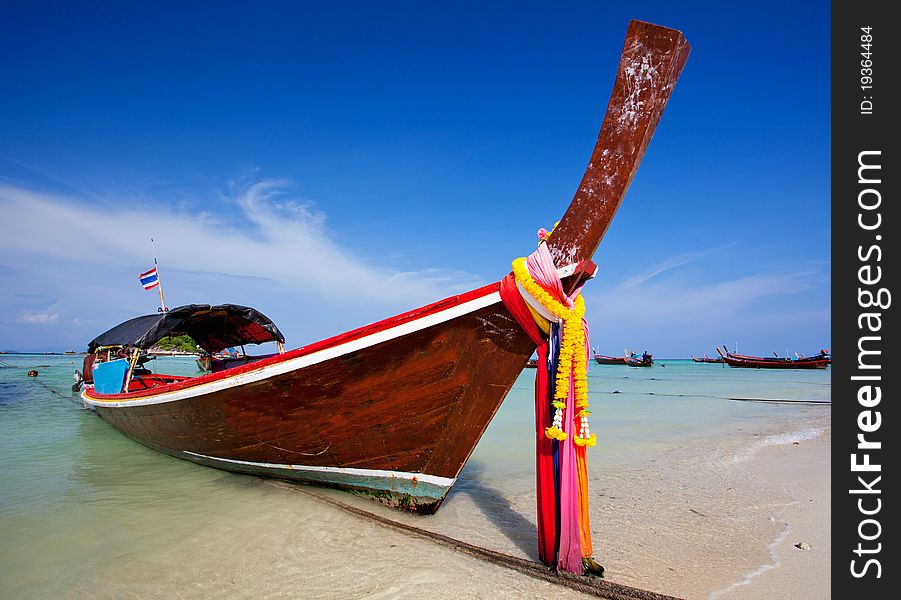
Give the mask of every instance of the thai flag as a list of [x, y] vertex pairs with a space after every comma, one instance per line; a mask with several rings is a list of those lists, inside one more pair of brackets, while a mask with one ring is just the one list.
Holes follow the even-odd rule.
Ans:
[[149, 290], [154, 288], [159, 285], [159, 278], [156, 266], [154, 268], [146, 272], [139, 275], [139, 279], [145, 290]]

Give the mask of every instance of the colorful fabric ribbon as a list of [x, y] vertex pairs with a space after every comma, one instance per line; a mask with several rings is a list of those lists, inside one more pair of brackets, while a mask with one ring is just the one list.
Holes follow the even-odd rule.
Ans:
[[[582, 559], [592, 555], [588, 502], [586, 447], [594, 445], [596, 438], [588, 430], [587, 371], [589, 347], [587, 324], [584, 319], [584, 302], [579, 294], [581, 286], [567, 296], [546, 244], [541, 243], [536, 251], [527, 258], [514, 260], [513, 273], [504, 278], [500, 285], [501, 298], [514, 317], [538, 347], [539, 370], [536, 379], [536, 463], [539, 543], [539, 558], [546, 564], [556, 566], [557, 570], [579, 574], [583, 572]], [[549, 344], [555, 348], [551, 371], [547, 369]], [[560, 325], [546, 328], [547, 321]], [[542, 332], [550, 332], [547, 339]]]
[[549, 344], [547, 338], [536, 323], [528, 306], [521, 296], [512, 273], [502, 279], [500, 286], [500, 295], [506, 307], [517, 322], [536, 345], [538, 365], [535, 387], [536, 480], [537, 517], [539, 560], [549, 566], [555, 564], [556, 554], [554, 467], [553, 446], [552, 441], [544, 435], [546, 428], [550, 426], [550, 407], [551, 397], [547, 365]]

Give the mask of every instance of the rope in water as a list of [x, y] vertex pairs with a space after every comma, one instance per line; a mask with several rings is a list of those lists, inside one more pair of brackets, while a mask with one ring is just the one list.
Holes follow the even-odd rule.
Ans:
[[347, 504], [320, 494], [307, 486], [291, 486], [291, 487], [358, 517], [372, 520], [386, 527], [428, 540], [492, 564], [516, 571], [522, 574], [583, 593], [609, 600], [680, 600], [675, 597], [628, 586], [592, 577], [579, 576], [566, 573], [558, 573], [539, 563], [470, 544], [447, 536], [393, 520]]
[[34, 381], [38, 384], [42, 386], [50, 392], [55, 395], [64, 400], [71, 402], [84, 409], [84, 403], [79, 398], [75, 398], [70, 395], [72, 394], [67, 395], [55, 389], [49, 385], [40, 380], [35, 378]]
[[716, 399], [723, 399], [727, 400], [787, 404], [812, 405], [831, 405], [831, 400], [788, 399], [770, 398], [738, 397], [733, 397], [705, 394], [680, 394], [668, 393], [646, 392], [621, 392], [617, 390], [613, 392], [603, 392], [608, 395], [623, 394], [638, 396], [643, 395], [663, 397], [711, 398]]
[[[36, 377], [30, 378], [30, 380], [40, 385], [56, 396], [84, 408], [83, 403], [80, 399], [73, 398], [70, 394], [63, 393], [42, 381]], [[23, 369], [31, 370], [36, 368], [34, 367], [24, 367], [16, 365], [0, 360], [0, 365], [8, 368]], [[50, 365], [38, 365], [35, 367], [46, 367]]]
[[38, 379], [34, 378], [33, 381], [43, 387], [54, 395], [62, 399], [70, 402], [78, 406], [83, 409], [86, 409], [82, 400], [79, 398], [72, 397], [71, 394], [66, 394], [61, 392], [49, 385]]
[[11, 364], [0, 359], [0, 365], [3, 365], [4, 367], [22, 369], [34, 369], [39, 367], [42, 368], [48, 367], [51, 365], [37, 365], [30, 367], [22, 367], [17, 365]]

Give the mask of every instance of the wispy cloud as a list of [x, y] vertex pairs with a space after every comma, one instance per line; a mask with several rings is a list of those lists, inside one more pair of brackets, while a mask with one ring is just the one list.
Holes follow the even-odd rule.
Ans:
[[[0, 252], [9, 268], [0, 271], [0, 325], [6, 313], [7, 330], [0, 330], [0, 335], [23, 345], [9, 328], [14, 324], [67, 323], [82, 325], [88, 317], [100, 328], [153, 309], [153, 295], [142, 292], [136, 276], [151, 265], [149, 237], [156, 239], [168, 302], [177, 297], [176, 304], [191, 302], [242, 302], [256, 305], [278, 321], [281, 327], [296, 340], [298, 330], [307, 339], [329, 335], [484, 284], [479, 277], [463, 272], [431, 268], [414, 271], [401, 271], [360, 242], [352, 249], [337, 243], [324, 215], [313, 202], [290, 195], [290, 181], [272, 179], [237, 180], [223, 192], [211, 192], [200, 211], [187, 203], [169, 203], [146, 199], [139, 202], [109, 194], [61, 195], [0, 182], [0, 211], [7, 225], [0, 239]], [[89, 328], [77, 327], [70, 343], [79, 343]]]
[[28, 324], [37, 324], [41, 325], [58, 323], [59, 319], [59, 313], [35, 313], [27, 311], [20, 316], [19, 321]]
[[[822, 271], [809, 265], [800, 265], [795, 268], [760, 272], [719, 281], [703, 282], [694, 277], [681, 277], [657, 278], [653, 276], [640, 276], [630, 277], [614, 287], [599, 294], [593, 303], [595, 309], [604, 314], [640, 314], [642, 322], [671, 320], [690, 321], [710, 319], [714, 315], [720, 317], [737, 313], [746, 308], [772, 298], [795, 294], [813, 289], [823, 284], [825, 277]], [[658, 275], [674, 267], [663, 268], [662, 264], [647, 272]]]
[[[662, 261], [637, 274], [605, 287], [589, 288], [586, 294], [589, 315], [600, 325], [596, 329], [596, 343], [606, 348], [617, 348], [621, 344], [645, 343], [649, 341], [665, 348], [697, 348], [698, 353], [707, 349], [710, 342], [722, 343], [725, 338], [751, 343], [778, 343], [795, 337], [800, 323], [804, 331], [822, 329], [822, 338], [810, 343], [823, 343], [829, 339], [828, 271], [823, 264], [807, 263], [769, 269], [736, 261], [734, 256], [719, 256], [737, 245], [731, 245], [677, 255]], [[690, 264], [701, 262], [705, 268], [716, 255], [718, 261], [735, 264], [731, 277], [722, 277], [721, 263], [713, 272], [718, 274], [713, 279], [707, 269]], [[798, 300], [812, 293], [818, 300], [808, 306]]]
[[281, 285], [327, 298], [351, 293], [362, 302], [372, 301], [387, 304], [425, 302], [478, 283], [478, 279], [465, 273], [440, 270], [405, 272], [392, 269], [389, 265], [374, 266], [365, 258], [337, 246], [325, 225], [325, 217], [312, 203], [288, 196], [288, 181], [264, 179], [234, 187], [234, 195], [223, 195], [215, 200], [234, 203], [241, 215], [237, 224], [208, 211], [192, 212], [172, 209], [161, 203], [121, 203], [109, 198], [87, 202], [41, 193], [19, 187], [0, 185], [0, 209], [15, 224], [0, 241], [0, 251], [33, 258], [42, 257], [63, 262], [78, 260], [108, 267], [119, 266], [140, 270], [149, 260], [148, 238], [155, 236], [167, 269], [272, 279]]
[[624, 281], [623, 286], [628, 287], [633, 287], [641, 285], [657, 276], [697, 261], [702, 258], [708, 257], [724, 251], [737, 245], [734, 241], [733, 243], [713, 248], [706, 249], [674, 255], [644, 271], [630, 277]]

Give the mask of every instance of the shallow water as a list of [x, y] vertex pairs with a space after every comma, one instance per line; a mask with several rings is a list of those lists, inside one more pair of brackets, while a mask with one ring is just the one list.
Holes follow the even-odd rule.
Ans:
[[[303, 593], [317, 597], [382, 596], [418, 597], [426, 589], [436, 597], [491, 597], [476, 583], [478, 570], [459, 557], [456, 569], [437, 568], [424, 558], [440, 550], [340, 512], [291, 486], [202, 467], [153, 452], [124, 437], [82, 406], [70, 387], [81, 356], [2, 355], [0, 365], [0, 597], [262, 597]], [[717, 562], [733, 561], [741, 573], [753, 569], [757, 545], [763, 561], [769, 544], [782, 530], [756, 508], [785, 502], [778, 490], [742, 479], [741, 464], [762, 447], [808, 439], [829, 426], [829, 404], [831, 392], [830, 370], [792, 371], [733, 369], [666, 359], [651, 368], [592, 365], [589, 375], [592, 429], [600, 440], [588, 457], [595, 553], [615, 581], [643, 586], [642, 571], [680, 571], [663, 591], [691, 596], [729, 584], [708, 579]], [[408, 515], [341, 492], [329, 491], [325, 494], [390, 517], [508, 553], [535, 559], [533, 424], [533, 370], [526, 370], [516, 383], [438, 514], [428, 517]], [[513, 597], [553, 594], [542, 583], [505, 573], [496, 575]], [[172, 373], [197, 374], [192, 358], [158, 358], [156, 369]], [[686, 573], [685, 563], [689, 561], [709, 561], [702, 570]], [[335, 588], [334, 578], [343, 572], [349, 582]], [[38, 368], [39, 378], [26, 378], [27, 368]]]

